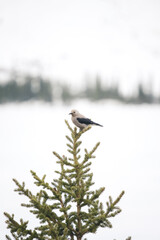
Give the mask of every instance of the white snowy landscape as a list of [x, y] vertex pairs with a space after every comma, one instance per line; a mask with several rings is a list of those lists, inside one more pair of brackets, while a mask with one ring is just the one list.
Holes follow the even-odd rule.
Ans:
[[20, 203], [24, 202], [25, 198], [13, 191], [15, 186], [11, 178], [15, 178], [20, 182], [24, 181], [29, 189], [37, 190], [33, 183], [30, 170], [34, 170], [40, 177], [47, 173], [47, 180], [50, 181], [56, 177], [55, 170], [57, 170], [56, 158], [53, 156], [52, 151], [56, 151], [60, 154], [69, 154], [67, 151], [65, 135], [70, 134], [68, 129], [64, 122], [65, 118], [73, 126], [69, 115], [68, 114], [72, 108], [76, 108], [85, 115], [104, 125], [103, 129], [99, 127], [94, 127], [81, 138], [83, 142], [81, 156], [85, 147], [89, 150], [100, 140], [101, 144], [96, 153], [96, 159], [93, 159], [93, 163], [91, 169], [94, 175], [95, 188], [106, 187], [101, 199], [105, 203], [108, 199], [109, 194], [115, 199], [121, 191], [125, 189], [125, 194], [119, 204], [122, 210], [120, 214], [112, 220], [113, 225], [113, 229], [99, 229], [95, 235], [88, 235], [87, 239], [103, 240], [110, 239], [124, 240], [128, 236], [132, 236], [132, 239], [141, 240], [141, 239], [150, 240], [150, 239], [159, 240], [160, 236], [159, 220], [160, 216], [160, 189], [159, 185], [160, 181], [160, 110], [159, 106], [140, 105], [140, 106], [110, 104], [103, 102], [96, 104], [87, 102], [77, 102], [70, 106], [52, 105], [41, 105], [32, 103], [23, 105], [6, 105], [0, 106], [0, 144], [1, 148], [0, 153], [1, 164], [0, 173], [1, 205], [0, 219], [1, 224], [0, 239], [4, 239], [4, 236], [7, 232], [3, 215], [4, 211], [15, 214], [16, 219], [22, 218], [29, 221], [32, 227], [35, 223], [35, 218], [29, 213], [27, 209], [21, 207]]
[[[20, 104], [4, 104], [2, 100], [0, 107], [0, 186], [1, 193], [0, 204], [0, 239], [5, 239], [7, 231], [3, 212], [14, 213], [16, 219], [22, 218], [29, 221], [29, 226], [34, 227], [36, 219], [27, 210], [19, 205], [26, 199], [14, 192], [15, 185], [11, 179], [15, 178], [20, 182], [24, 181], [29, 189], [36, 190], [29, 170], [33, 170], [40, 176], [47, 174], [48, 182], [57, 176], [54, 172], [57, 168], [56, 160], [52, 153], [54, 150], [60, 154], [68, 154], [66, 144], [65, 135], [69, 133], [64, 121], [66, 118], [73, 127], [68, 113], [74, 108], [78, 110], [83, 114], [105, 127], [94, 127], [82, 137], [83, 142], [81, 156], [84, 148], [91, 149], [99, 141], [101, 142], [90, 170], [94, 173], [95, 188], [106, 187], [101, 199], [105, 205], [109, 195], [115, 198], [124, 190], [125, 194], [119, 203], [122, 212], [111, 221], [113, 225], [113, 229], [99, 229], [96, 234], [86, 236], [88, 240], [125, 240], [129, 235], [134, 240], [160, 240], [160, 234], [160, 105], [156, 104], [150, 105], [124, 105], [117, 103], [102, 101], [95, 103], [84, 100], [78, 100], [67, 105], [53, 102], [51, 105], [38, 102], [31, 102]], [[105, 84], [117, 82], [121, 93], [132, 95], [139, 82], [147, 84], [156, 96], [160, 96], [160, 0], [57, 0], [0, 0], [0, 85], [2, 90], [4, 84], [9, 80], [6, 73], [12, 71], [24, 74], [31, 73], [31, 76], [44, 76], [54, 81], [67, 83], [71, 91], [84, 90], [87, 78], [92, 87], [94, 77], [99, 75]], [[15, 79], [19, 85], [23, 84], [23, 79]]]
[[92, 77], [98, 74], [106, 81], [118, 80], [121, 84], [121, 89], [125, 92], [131, 91], [138, 81], [150, 81], [154, 82], [153, 86], [156, 93], [160, 91], [160, 22], [160, 0], [99, 0], [57, 0], [13, 0], [0, 0], [0, 47], [1, 59], [0, 66], [3, 70], [10, 68], [17, 69], [23, 71], [31, 71], [35, 74], [40, 73], [59, 80], [64, 80], [81, 88], [82, 81], [88, 75]]

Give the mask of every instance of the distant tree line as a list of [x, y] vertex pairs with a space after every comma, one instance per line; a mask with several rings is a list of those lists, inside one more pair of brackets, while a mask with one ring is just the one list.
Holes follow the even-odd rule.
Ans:
[[45, 79], [44, 79], [40, 76], [34, 77], [28, 74], [27, 75], [23, 75], [20, 77], [16, 75], [11, 76], [11, 78], [5, 83], [0, 83], [0, 103], [17, 102], [23, 102], [31, 100], [39, 100], [49, 102], [53, 102], [52, 86], [51, 82]]
[[159, 97], [155, 96], [152, 90], [151, 83], [149, 83], [149, 86], [147, 86], [141, 83], [138, 84], [134, 92], [130, 95], [125, 96], [120, 90], [119, 88], [119, 84], [115, 82], [113, 82], [113, 84], [109, 86], [103, 84], [103, 86], [102, 87], [102, 82], [100, 77], [97, 77], [95, 80], [93, 85], [92, 85], [88, 83], [84, 92], [84, 96], [94, 101], [99, 100], [106, 99], [110, 100], [114, 100], [127, 104], [139, 104], [144, 103], [153, 104], [160, 103], [160, 95]]
[[90, 82], [86, 81], [86, 85], [84, 90], [81, 89], [73, 91], [73, 90], [69, 84], [56, 81], [50, 80], [42, 76], [34, 76], [30, 74], [21, 74], [16, 72], [10, 72], [9, 76], [7, 81], [3, 81], [2, 77], [0, 77], [0, 104], [12, 102], [23, 102], [31, 100], [34, 101], [54, 102], [57, 100], [61, 100], [65, 104], [66, 104], [76, 99], [88, 99], [92, 101], [96, 101], [104, 99], [109, 100], [115, 100], [123, 103], [130, 104], [137, 104], [146, 103], [151, 104], [160, 103], [160, 97], [155, 96], [152, 91], [151, 85], [147, 92], [144, 84], [140, 83], [134, 93], [129, 96], [125, 96], [119, 89], [118, 83], [114, 83], [109, 86], [102, 84], [101, 78], [98, 76]]

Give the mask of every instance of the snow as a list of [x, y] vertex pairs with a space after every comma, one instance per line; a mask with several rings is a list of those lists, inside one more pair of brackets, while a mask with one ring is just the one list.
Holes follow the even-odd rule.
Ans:
[[4, 105], [0, 106], [0, 111], [1, 115], [0, 122], [0, 157], [1, 161], [0, 176], [1, 201], [0, 218], [1, 225], [0, 238], [4, 240], [4, 236], [7, 232], [3, 212], [15, 213], [17, 219], [22, 217], [26, 220], [30, 220], [30, 224], [36, 224], [34, 219], [27, 209], [21, 207], [20, 203], [25, 201], [24, 197], [20, 196], [12, 190], [15, 188], [12, 178], [16, 178], [19, 182], [25, 181], [27, 187], [36, 190], [29, 170], [35, 171], [40, 176], [47, 174], [48, 181], [56, 177], [54, 172], [57, 168], [56, 160], [51, 151], [55, 151], [61, 154], [67, 154], [65, 135], [69, 133], [64, 121], [65, 118], [72, 124], [68, 114], [72, 108], [76, 108], [85, 115], [102, 124], [105, 128], [94, 127], [82, 137], [82, 150], [85, 146], [89, 151], [99, 141], [101, 142], [92, 165], [91, 170], [94, 174], [95, 188], [104, 186], [106, 189], [101, 198], [104, 204], [110, 194], [115, 199], [121, 191], [125, 189], [125, 194], [119, 204], [122, 210], [120, 214], [111, 221], [113, 224], [113, 229], [99, 229], [95, 235], [88, 235], [86, 239], [99, 239], [103, 240], [110, 239], [126, 239], [126, 237], [131, 235], [133, 239], [139, 240], [143, 239], [148, 240], [152, 239], [156, 240], [160, 240], [160, 230], [159, 226], [160, 210], [159, 204], [160, 200], [160, 190], [159, 186], [160, 178], [160, 150], [159, 146], [160, 138], [160, 110], [159, 106], [142, 105], [138, 106], [115, 104], [109, 104], [99, 102], [98, 104], [86, 102], [75, 102], [74, 105], [65, 106], [59, 105], [41, 105], [30, 103], [22, 105]]

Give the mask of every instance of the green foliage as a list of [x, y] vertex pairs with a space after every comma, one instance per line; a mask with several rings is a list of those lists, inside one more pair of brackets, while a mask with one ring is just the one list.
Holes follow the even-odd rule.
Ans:
[[[90, 171], [91, 159], [96, 158], [94, 154], [100, 143], [98, 142], [90, 152], [86, 148], [83, 159], [80, 155], [81, 136], [91, 128], [90, 126], [78, 133], [77, 128], [72, 129], [66, 120], [66, 123], [71, 133], [71, 136], [66, 136], [68, 142], [67, 144], [69, 155], [69, 157], [53, 152], [54, 155], [57, 159], [57, 163], [59, 166], [59, 170], [55, 171], [58, 176], [50, 184], [45, 180], [46, 176], [45, 174], [41, 179], [33, 170], [31, 173], [37, 186], [41, 188], [37, 194], [33, 194], [30, 190], [26, 188], [25, 183], [20, 184], [16, 179], [13, 179], [16, 185], [15, 191], [19, 194], [27, 197], [29, 201], [27, 204], [22, 203], [22, 206], [28, 208], [33, 215], [39, 220], [39, 226], [33, 229], [29, 229], [28, 222], [21, 219], [17, 222], [14, 218], [14, 216], [4, 212], [7, 219], [7, 228], [10, 229], [13, 239], [29, 240], [33, 239], [48, 240], [54, 239], [59, 240], [75, 239], [80, 240], [88, 233], [95, 233], [99, 227], [106, 227], [111, 228], [112, 226], [110, 219], [120, 213], [121, 209], [117, 205], [124, 193], [123, 190], [118, 197], [114, 201], [110, 195], [109, 198], [105, 205], [98, 200], [100, 196], [106, 188], [102, 187], [96, 190], [91, 189], [94, 184], [92, 179], [93, 175]], [[8, 235], [6, 239], [11, 239]]]

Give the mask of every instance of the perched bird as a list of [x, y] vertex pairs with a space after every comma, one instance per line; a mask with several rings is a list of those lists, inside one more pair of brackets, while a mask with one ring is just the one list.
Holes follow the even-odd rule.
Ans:
[[95, 125], [103, 127], [103, 126], [95, 122], [94, 122], [88, 118], [87, 118], [79, 113], [77, 110], [72, 110], [69, 114], [73, 115], [72, 116], [72, 121], [76, 126], [80, 128], [80, 130], [82, 130], [88, 126], [89, 125]]

